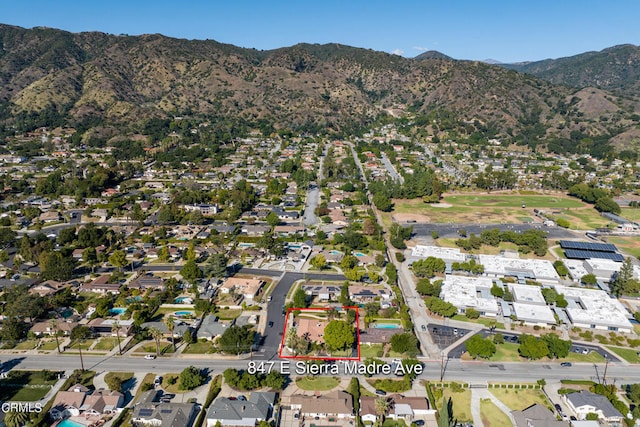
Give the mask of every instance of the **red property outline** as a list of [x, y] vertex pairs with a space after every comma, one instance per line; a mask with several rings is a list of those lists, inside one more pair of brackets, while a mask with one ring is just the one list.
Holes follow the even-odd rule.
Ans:
[[357, 357], [331, 357], [309, 356], [299, 356], [283, 355], [282, 353], [286, 336], [286, 330], [287, 328], [289, 315], [291, 311], [328, 311], [334, 309], [334, 307], [299, 308], [291, 308], [287, 309], [284, 325], [283, 335], [279, 351], [279, 358], [288, 359], [315, 360], [334, 360], [357, 361], [361, 361], [360, 344], [359, 317], [359, 307], [355, 306], [343, 306], [342, 309], [354, 309], [356, 314], [355, 324], [357, 347]]

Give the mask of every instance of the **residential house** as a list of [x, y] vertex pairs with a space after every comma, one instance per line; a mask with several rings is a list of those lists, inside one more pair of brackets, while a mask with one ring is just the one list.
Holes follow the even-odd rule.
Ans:
[[50, 321], [45, 321], [37, 322], [33, 324], [29, 331], [39, 337], [45, 335], [53, 336], [58, 332], [62, 333], [65, 336], [69, 336], [71, 332], [78, 324], [77, 322], [69, 322], [62, 319], [57, 319], [54, 327], [51, 326]]
[[349, 288], [349, 295], [351, 300], [353, 301], [362, 303], [371, 302], [375, 300], [387, 300], [387, 301], [391, 299], [391, 292], [383, 287], [376, 287], [355, 285], [351, 285]]
[[70, 284], [66, 283], [59, 282], [54, 280], [50, 280], [40, 283], [29, 288], [29, 293], [33, 295], [33, 294], [37, 294], [42, 297], [54, 295], [54, 294], [63, 289], [70, 286]]
[[[396, 394], [387, 397], [389, 404], [389, 412], [385, 417], [396, 420], [404, 420], [408, 425], [418, 419], [424, 419], [425, 416], [435, 414], [436, 410], [430, 409], [428, 400], [424, 397], [406, 397]], [[378, 418], [375, 406], [376, 397], [368, 396], [362, 396], [360, 399], [360, 412], [363, 422], [375, 422]]]
[[165, 403], [160, 401], [160, 390], [150, 390], [143, 393], [133, 411], [131, 419], [133, 425], [167, 426], [174, 427], [191, 427], [198, 412], [198, 407], [196, 403]]
[[49, 211], [41, 214], [38, 218], [41, 221], [45, 223], [50, 223], [60, 221], [61, 217], [58, 211]]
[[323, 334], [324, 336], [324, 330], [329, 321], [317, 319], [303, 318], [298, 317], [298, 318], [294, 320], [293, 325], [296, 331], [297, 336], [307, 338], [312, 342], [323, 343], [324, 341]]
[[248, 400], [234, 400], [224, 397], [217, 398], [212, 404], [207, 412], [207, 427], [214, 427], [219, 423], [223, 426], [255, 426], [258, 422], [268, 420], [271, 416], [272, 410], [276, 400], [276, 393], [272, 392], [252, 392]]
[[252, 301], [261, 289], [265, 282], [258, 279], [252, 279], [231, 277], [226, 279], [219, 289], [222, 294], [229, 294], [232, 290], [237, 295], [242, 295], [247, 300]]
[[123, 407], [124, 401], [124, 395], [117, 391], [112, 391], [101, 389], [89, 393], [89, 389], [77, 383], [67, 391], [60, 391], [55, 397], [49, 412], [53, 420], [59, 420], [71, 416], [87, 415], [85, 416], [108, 414], [113, 414]]
[[511, 413], [515, 422], [515, 427], [569, 427], [570, 425], [568, 421], [561, 421], [557, 419], [554, 413], [544, 406], [539, 404], [534, 404], [520, 411], [512, 411]]
[[219, 322], [217, 316], [210, 314], [203, 319], [201, 324], [197, 332], [197, 338], [200, 339], [214, 340], [223, 334], [231, 325], [231, 323], [225, 323]]
[[606, 397], [592, 392], [583, 390], [579, 392], [569, 394], [564, 396], [565, 401], [571, 410], [575, 412], [578, 419], [582, 420], [586, 419], [587, 414], [592, 413], [598, 414], [599, 419], [611, 422], [620, 423], [624, 417], [609, 401]]
[[128, 286], [130, 288], [135, 288], [143, 290], [149, 289], [160, 290], [164, 290], [164, 280], [160, 277], [154, 276], [150, 274], [140, 276], [131, 282]]
[[318, 299], [318, 301], [324, 301], [337, 300], [341, 292], [341, 286], [333, 285], [321, 285], [303, 284], [302, 287], [306, 294]]
[[187, 330], [190, 330], [190, 326], [183, 322], [179, 321], [174, 321], [174, 327], [173, 334], [169, 331], [168, 327], [164, 322], [156, 321], [157, 322], [151, 321], [153, 322], [146, 322], [141, 325], [141, 328], [145, 329], [149, 329], [153, 328], [157, 329], [162, 332], [164, 338], [169, 338], [173, 335], [173, 338], [178, 338], [182, 337]]
[[327, 394], [318, 396], [298, 395], [291, 396], [290, 401], [291, 409], [299, 411], [302, 416], [308, 417], [325, 419], [330, 417], [334, 418], [347, 419], [354, 418], [353, 411], [353, 401], [352, 396], [344, 391], [337, 390]]
[[389, 329], [368, 327], [367, 330], [360, 332], [360, 343], [366, 345], [380, 344], [384, 344], [389, 343], [392, 336], [402, 331], [399, 329]]
[[104, 294], [107, 293], [111, 293], [115, 295], [119, 294], [120, 284], [118, 283], [108, 283], [110, 276], [108, 275], [102, 275], [92, 281], [93, 282], [81, 284], [79, 291], [82, 292], [92, 292]]
[[[104, 336], [118, 336], [118, 332], [121, 338], [128, 336], [133, 330], [133, 320], [120, 320], [112, 319], [94, 318], [86, 324], [94, 334]], [[113, 330], [115, 323], [119, 324], [119, 332]]]

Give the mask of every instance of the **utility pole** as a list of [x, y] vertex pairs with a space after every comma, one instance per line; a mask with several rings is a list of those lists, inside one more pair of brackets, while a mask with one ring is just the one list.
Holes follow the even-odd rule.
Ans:
[[78, 345], [80, 358], [81, 365], [81, 369], [83, 372], [85, 371], [82, 354], [82, 342], [83, 341], [79, 340], [79, 347]]
[[444, 375], [445, 371], [445, 352], [443, 351], [441, 351], [441, 357], [440, 376], [440, 382], [444, 381], [443, 380]]

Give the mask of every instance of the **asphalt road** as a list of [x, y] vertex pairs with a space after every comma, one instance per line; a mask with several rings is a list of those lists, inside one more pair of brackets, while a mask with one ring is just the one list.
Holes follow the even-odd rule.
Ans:
[[[508, 363], [474, 362], [444, 359], [425, 361], [421, 379], [439, 379], [444, 369], [444, 380], [452, 380], [479, 383], [490, 381], [535, 381], [542, 378], [548, 381], [558, 381], [562, 379], [586, 379], [596, 381], [604, 375], [605, 364], [574, 363], [571, 367], [561, 367], [559, 363]], [[133, 370], [161, 373], [168, 372], [178, 372], [190, 365], [211, 370], [215, 373], [220, 373], [227, 368], [246, 369], [250, 360], [228, 359], [224, 360], [207, 358], [191, 359], [183, 359], [176, 357], [163, 357], [153, 360], [146, 360], [141, 357], [119, 356], [108, 357], [83, 356], [85, 368], [101, 372], [127, 372]], [[79, 355], [34, 355], [11, 357], [3, 355], [1, 360], [15, 369], [41, 370], [46, 369], [72, 370], [80, 368]], [[611, 363], [607, 367], [606, 380], [611, 383], [624, 384], [640, 382], [640, 369], [621, 364]], [[344, 372], [343, 362], [337, 362], [341, 376], [354, 376]], [[273, 369], [280, 370], [282, 360], [274, 358]], [[290, 364], [292, 374], [295, 374], [295, 364]]]
[[559, 227], [545, 227], [538, 223], [528, 224], [452, 224], [432, 223], [428, 224], [420, 223], [411, 223], [414, 235], [418, 237], [431, 237], [432, 231], [436, 231], [440, 237], [447, 238], [455, 238], [460, 237], [458, 230], [465, 230], [467, 235], [474, 234], [479, 235], [483, 230], [488, 229], [498, 228], [502, 231], [512, 230], [511, 231], [521, 232], [532, 229], [537, 229], [545, 231], [550, 239], [567, 239], [582, 237], [582, 233], [578, 233]]
[[[287, 272], [282, 277], [275, 285], [270, 295], [272, 300], [268, 303], [267, 320], [267, 325], [264, 334], [260, 341], [258, 352], [253, 354], [255, 359], [272, 360], [277, 359], [280, 345], [282, 341], [282, 334], [284, 330], [284, 323], [285, 317], [283, 311], [287, 294], [295, 282], [303, 279], [310, 280], [341, 281], [345, 280], [344, 276], [332, 274], [323, 274], [297, 273]], [[241, 269], [241, 274], [251, 270], [250, 274], [261, 274], [264, 270]], [[275, 273], [281, 274], [281, 272], [268, 272]], [[273, 326], [268, 326], [272, 322]]]

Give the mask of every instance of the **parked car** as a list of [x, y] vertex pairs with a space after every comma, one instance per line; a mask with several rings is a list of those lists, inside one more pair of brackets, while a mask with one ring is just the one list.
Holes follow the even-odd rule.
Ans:
[[273, 321], [269, 321], [268, 323], [268, 327], [271, 327], [269, 328], [273, 327], [274, 323]]
[[242, 395], [238, 395], [237, 398], [237, 400], [242, 401], [246, 401], [246, 399], [247, 401], [246, 396]]
[[426, 325], [422, 325], [421, 328], [422, 331], [425, 332], [427, 331]]
[[380, 396], [386, 396], [386, 392], [382, 390], [378, 389], [376, 389], [375, 393]]
[[272, 297], [270, 295], [267, 299], [267, 302], [271, 302], [272, 301]]
[[560, 365], [560, 366], [565, 367], [571, 367], [572, 365], [572, 363], [570, 362], [562, 362]]
[[157, 386], [161, 385], [162, 383], [162, 378], [163, 380], [162, 376], [156, 376], [154, 380], [154, 385]]
[[152, 360], [156, 359], [156, 355], [151, 354], [147, 354], [143, 357], [148, 360]]
[[299, 412], [295, 412], [294, 415], [294, 419], [299, 419], [300, 415]]
[[417, 426], [423, 426], [425, 425], [425, 421], [423, 420], [416, 420], [412, 423], [415, 424]]

